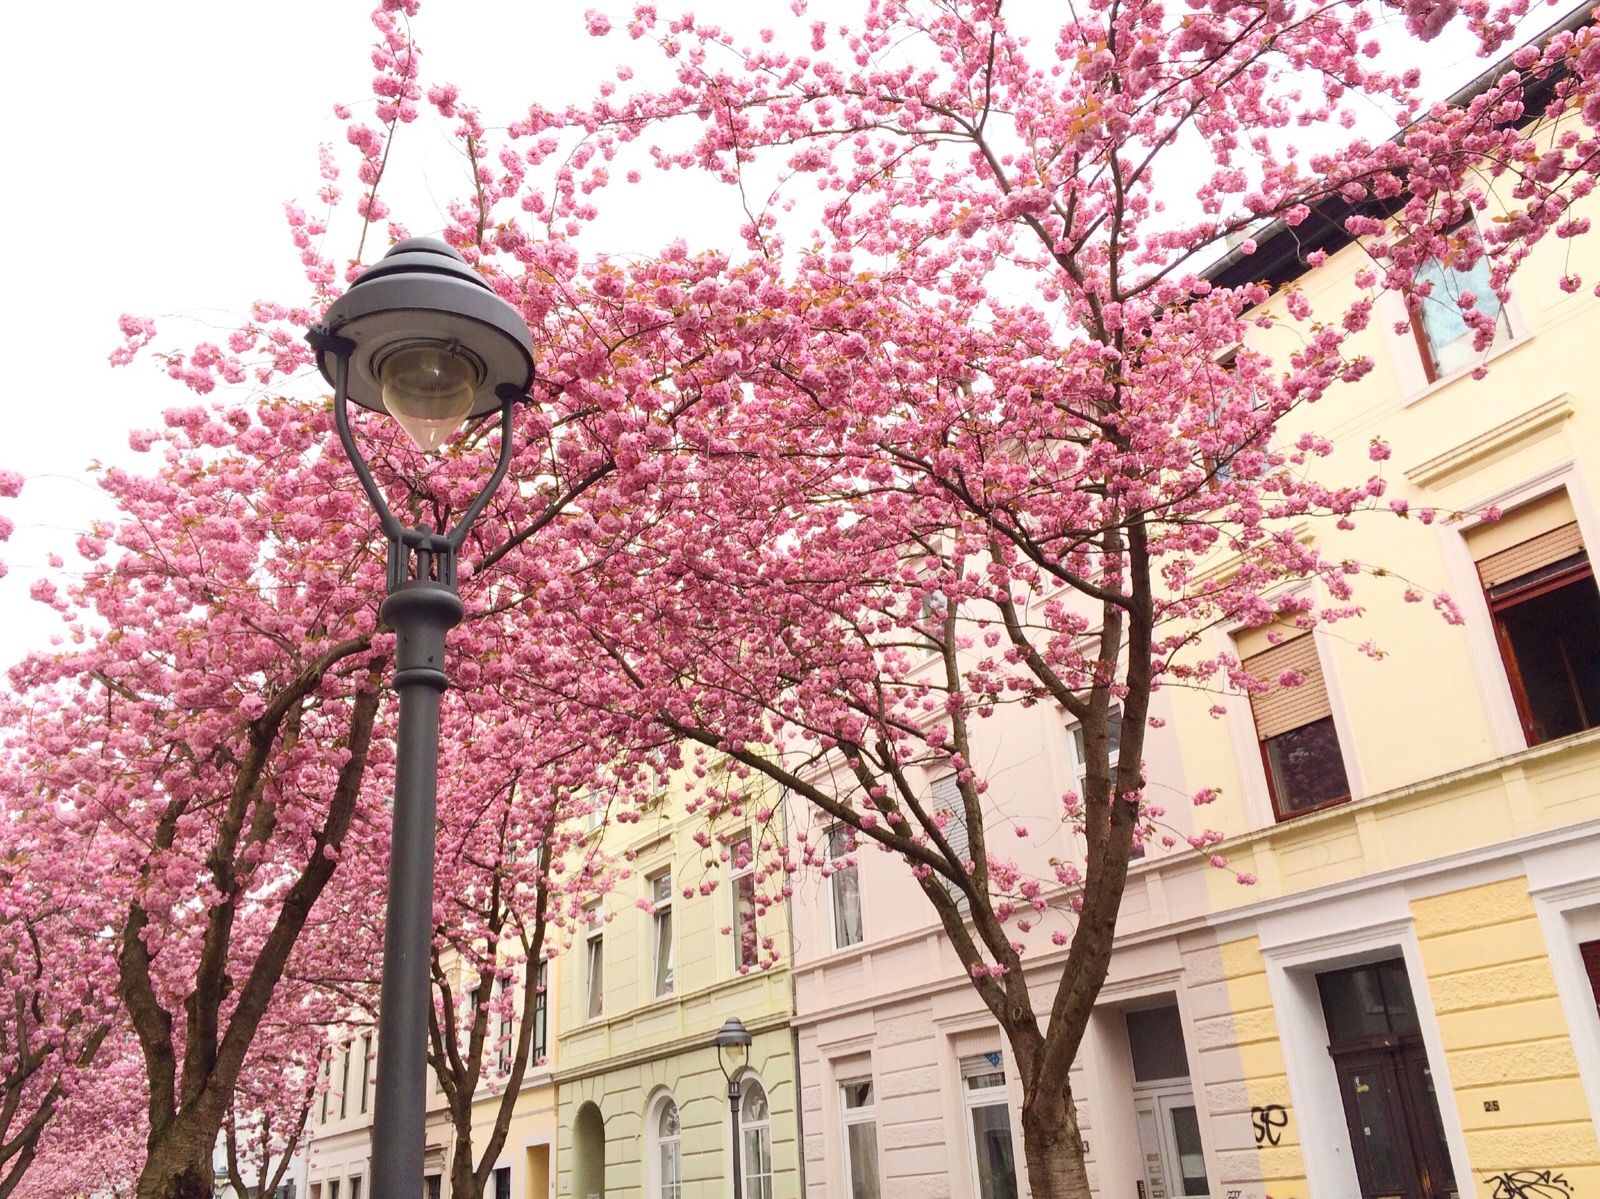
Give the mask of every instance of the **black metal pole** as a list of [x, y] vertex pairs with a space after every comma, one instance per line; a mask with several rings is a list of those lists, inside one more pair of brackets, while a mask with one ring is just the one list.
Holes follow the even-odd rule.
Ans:
[[444, 668], [446, 634], [463, 619], [464, 607], [452, 585], [424, 578], [393, 585], [380, 610], [381, 619], [397, 633], [395, 686], [399, 698], [394, 803], [377, 1054], [377, 1083], [372, 1134], [372, 1199], [421, 1199], [423, 1193], [427, 1082], [426, 1042], [431, 994], [430, 962], [441, 696], [448, 684]]
[[740, 1083], [736, 1076], [728, 1081], [728, 1095], [731, 1121], [732, 1137], [733, 1199], [742, 1199], [741, 1137], [740, 1114]]

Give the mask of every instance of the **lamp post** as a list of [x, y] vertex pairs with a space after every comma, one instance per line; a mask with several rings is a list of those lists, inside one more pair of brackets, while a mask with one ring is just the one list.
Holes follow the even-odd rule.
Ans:
[[[457, 557], [470, 528], [505, 476], [511, 460], [513, 405], [526, 397], [533, 378], [532, 342], [525, 322], [454, 250], [436, 239], [403, 240], [356, 279], [308, 336], [322, 374], [333, 386], [337, 437], [378, 517], [387, 542], [387, 590], [379, 616], [396, 634], [394, 686], [399, 697], [393, 817], [379, 1019], [371, 1183], [372, 1199], [414, 1199], [423, 1194], [426, 1103], [426, 1032], [428, 1024], [440, 699], [449, 682], [444, 670], [446, 635], [465, 615], [457, 589]], [[466, 418], [500, 412], [501, 445], [493, 474], [453, 528], [445, 532], [403, 526], [386, 502], [352, 437], [347, 402], [392, 416], [425, 453], [440, 449]]]
[[[732, 1142], [733, 1199], [742, 1199], [740, 1104], [741, 1096], [740, 1069], [752, 1043], [752, 1037], [739, 1018], [729, 1017], [715, 1035], [712, 1042], [717, 1051], [719, 1066], [726, 1080], [731, 1122]], [[733, 1059], [731, 1069], [727, 1059]]]

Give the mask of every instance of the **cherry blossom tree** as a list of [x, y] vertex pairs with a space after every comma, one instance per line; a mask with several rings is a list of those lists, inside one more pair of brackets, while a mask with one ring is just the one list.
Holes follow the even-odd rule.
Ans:
[[[1300, 429], [1318, 400], [1372, 367], [1344, 350], [1385, 286], [1420, 304], [1419, 265], [1438, 257], [1465, 268], [1487, 255], [1498, 291], [1537, 240], [1587, 232], [1572, 204], [1593, 189], [1596, 40], [1579, 21], [1520, 51], [1457, 105], [1430, 107], [1414, 46], [1453, 27], [1466, 30], [1486, 55], [1502, 50], [1527, 6], [1404, 4], [1404, 36], [1369, 4], [1088, 3], [1030, 46], [995, 2], [869, 5], [854, 26], [815, 20], [808, 52], [640, 6], [625, 31], [664, 53], [669, 85], [629, 90], [633, 61], [590, 107], [531, 109], [493, 159], [475, 122], [481, 186], [453, 232], [506, 262], [533, 253], [509, 200], [551, 235], [584, 219], [635, 146], [660, 168], [710, 174], [734, 188], [747, 216], [741, 262], [672, 248], [652, 262], [597, 265], [595, 292], [632, 300], [618, 326], [673, 352], [652, 365], [693, 415], [641, 451], [669, 465], [642, 503], [586, 528], [584, 592], [540, 591], [547, 637], [610, 659], [608, 677], [583, 679], [584, 695], [630, 732], [646, 721], [769, 779], [906, 860], [1013, 1050], [1023, 1088], [1023, 1140], [1033, 1194], [1088, 1194], [1069, 1073], [1107, 969], [1130, 857], [1161, 816], [1144, 800], [1142, 761], [1151, 694], [1161, 685], [1267, 687], [1198, 641], [1215, 622], [1316, 621], [1355, 614], [1352, 579], [1365, 569], [1291, 533], [1300, 522], [1335, 528], [1384, 503], [1381, 473], [1328, 478], [1333, 442]], [[1082, 793], [1063, 797], [1064, 818], [1082, 833], [1082, 858], [1030, 879], [989, 836], [978, 723], [1001, 704], [1055, 703], [1083, 726], [1089, 766]], [[1316, 313], [1302, 292], [1285, 305], [1304, 348], [1280, 362], [1249, 345], [1269, 290], [1213, 265], [1306, 226], [1308, 267], [1355, 238], [1373, 259], [1349, 310]], [[1049, 986], [1034, 986], [1019, 933], [1063, 907], [1072, 915]], [[968, 845], [961, 849], [913, 777], [930, 764], [955, 777]], [[1314, 612], [1282, 588], [1311, 578], [1329, 600]], [[560, 163], [554, 189], [527, 184], [528, 164]], [[811, 237], [796, 242], [791, 207], [818, 209]], [[1493, 335], [1491, 314], [1466, 306], [1481, 350]], [[1483, 234], [1463, 234], [1462, 219], [1504, 204]], [[736, 788], [706, 801], [742, 809], [751, 795]], [[1376, 136], [1357, 128], [1370, 111], [1387, 115]], [[1121, 710], [1120, 748], [1110, 755], [1112, 711]], [[459, 108], [455, 89], [437, 89], [435, 104]], [[796, 864], [776, 853], [768, 883]]]
[[[445, 735], [516, 726], [513, 697], [562, 713], [593, 768], [638, 746], [698, 745], [733, 764], [702, 802], [743, 811], [763, 776], [906, 861], [1011, 1047], [1023, 1088], [1022, 1137], [1034, 1195], [1088, 1195], [1068, 1073], [1107, 968], [1130, 856], [1161, 819], [1142, 794], [1150, 695], [1163, 684], [1265, 686], [1196, 641], [1214, 621], [1329, 620], [1353, 613], [1352, 565], [1287, 532], [1298, 522], [1337, 526], [1383, 504], [1382, 476], [1328, 478], [1328, 439], [1276, 433], [1372, 364], [1344, 352], [1384, 286], [1422, 300], [1421, 263], [1487, 259], [1500, 292], [1534, 242], [1588, 231], [1572, 204], [1591, 190], [1600, 46], [1584, 26], [1523, 49], [1474, 96], [1436, 108], [1406, 58], [1416, 42], [1461, 27], [1489, 54], [1502, 50], [1526, 4], [1405, 2], [1403, 38], [1377, 3], [1091, 0], [1030, 45], [997, 2], [869, 4], [854, 26], [815, 21], [807, 50], [638, 8], [625, 30], [665, 56], [666, 86], [632, 87], [633, 63], [589, 106], [531, 109], [500, 133], [447, 84], [424, 89], [404, 22], [415, 2], [379, 5], [375, 123], [346, 113], [359, 164], [361, 240], [344, 271], [318, 249], [328, 218], [288, 210], [313, 294], [304, 306], [264, 304], [227, 342], [163, 355], [170, 375], [204, 392], [219, 382], [277, 387], [309, 362], [298, 336], [374, 248], [395, 132], [426, 103], [453, 122], [472, 175], [444, 233], [536, 330], [539, 403], [520, 420], [514, 478], [475, 532], [468, 621], [454, 640], [461, 693], [488, 697]], [[149, 1139], [138, 1194], [196, 1196], [211, 1186], [210, 1149], [291, 962], [314, 904], [354, 913], [381, 891], [384, 640], [369, 523], [314, 403], [273, 399], [173, 412], [158, 474], [105, 478], [128, 517], [83, 539], [86, 575], [58, 594], [72, 647], [30, 659], [13, 677], [4, 802], [71, 830], [116, 909], [118, 999], [145, 1061]], [[1029, 878], [987, 834], [990, 781], [974, 753], [985, 714], [1007, 704], [1055, 703], [1083, 725], [1089, 770], [1062, 815], [1082, 836], [1081, 858]], [[577, 247], [606, 187], [636, 152], [664, 189], [681, 170], [726, 183], [745, 213], [739, 253], [669, 244], [648, 260], [583, 259]], [[1249, 345], [1268, 290], [1255, 280], [1221, 284], [1217, 258], [1303, 227], [1359, 240], [1374, 260], [1349, 311], [1316, 312], [1301, 293], [1285, 305], [1304, 348], [1279, 362]], [[539, 928], [539, 868], [466, 849], [477, 878], [440, 897], [441, 928], [458, 925], [480, 988], [503, 971], [501, 932]], [[481, 428], [431, 467], [370, 427], [380, 481], [439, 527], [475, 489]], [[546, 842], [566, 791], [487, 771], [440, 812], [501, 814]], [[434, 1056], [463, 1097], [477, 1089], [491, 1003], [460, 1012], [443, 958]], [[963, 851], [913, 779], [928, 764], [954, 775], [969, 844]], [[1051, 926], [1066, 952], [1044, 986], [1027, 970], [1025, 923]], [[762, 874], [773, 894], [813, 850], [771, 845]], [[1332, 601], [1314, 613], [1278, 596], [1283, 583], [1314, 578]], [[1507, 209], [1478, 237], [1460, 223], [1491, 205], [1491, 184]], [[339, 166], [328, 153], [319, 203], [338, 208]], [[148, 321], [127, 320], [125, 359], [156, 336]], [[466, 1151], [457, 1195], [484, 1181]], [[1120, 751], [1110, 760], [1112, 706], [1122, 715]], [[1468, 307], [1482, 349], [1493, 322]]]

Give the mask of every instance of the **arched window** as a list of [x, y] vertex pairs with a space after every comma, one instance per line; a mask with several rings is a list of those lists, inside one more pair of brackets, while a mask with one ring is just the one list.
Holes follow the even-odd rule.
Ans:
[[741, 1084], [740, 1124], [741, 1133], [745, 1199], [773, 1199], [772, 1130], [767, 1094], [756, 1077], [747, 1075]]
[[681, 1125], [678, 1107], [670, 1095], [662, 1095], [655, 1104], [648, 1122], [649, 1133], [652, 1144], [650, 1160], [650, 1199], [682, 1199]]

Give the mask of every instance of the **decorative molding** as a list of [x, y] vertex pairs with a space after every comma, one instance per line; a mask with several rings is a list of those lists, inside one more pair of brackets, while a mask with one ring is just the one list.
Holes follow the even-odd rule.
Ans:
[[[595, 1060], [589, 1063], [552, 1071], [552, 1078], [558, 1088], [585, 1079], [662, 1059], [679, 1057], [688, 1053], [702, 1050], [714, 1054], [710, 1031], [649, 1045], [637, 1050]], [[786, 1030], [790, 1025], [790, 1016], [784, 1012], [745, 1020], [747, 1030], [754, 1036], [769, 1032]], [[780, 1046], [785, 1052], [789, 1052], [789, 1042], [786, 1037]]]
[[1504, 422], [1477, 436], [1404, 471], [1407, 479], [1418, 488], [1433, 488], [1451, 483], [1490, 462], [1504, 457], [1528, 444], [1548, 436], [1575, 412], [1575, 401], [1569, 393], [1563, 393]]
[[[1227, 581], [1242, 568], [1248, 557], [1247, 552], [1231, 555], [1191, 576], [1186, 594], [1191, 595], [1199, 594], [1205, 583], [1214, 581], [1220, 584]], [[1309, 521], [1300, 521], [1288, 527], [1287, 531], [1299, 543], [1309, 546], [1315, 537], [1315, 531]]]

